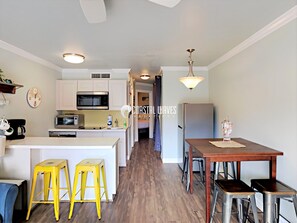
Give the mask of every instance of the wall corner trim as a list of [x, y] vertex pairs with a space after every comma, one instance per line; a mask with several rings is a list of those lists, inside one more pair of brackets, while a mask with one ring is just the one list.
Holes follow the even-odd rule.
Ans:
[[293, 20], [297, 18], [297, 5], [296, 5], [280, 16], [267, 25], [261, 29], [244, 41], [240, 43], [240, 44], [233, 48], [222, 56], [217, 59], [210, 64], [208, 66], [209, 71], [210, 70], [219, 65], [223, 63], [246, 49], [262, 39], [284, 26]]
[[57, 66], [54, 64], [47, 61], [32, 54], [24, 50], [6, 42], [0, 40], [0, 48], [10, 52], [27, 59], [40, 64], [49, 68], [55, 70], [59, 72], [62, 72], [62, 68]]

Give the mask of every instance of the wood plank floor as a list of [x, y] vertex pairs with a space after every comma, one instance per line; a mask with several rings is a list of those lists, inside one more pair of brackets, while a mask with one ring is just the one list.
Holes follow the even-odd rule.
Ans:
[[[131, 158], [126, 168], [121, 168], [120, 173], [120, 184], [118, 188], [118, 193], [113, 202], [108, 203], [102, 202], [102, 217], [100, 221], [98, 220], [94, 203], [75, 204], [72, 220], [68, 220], [69, 207], [69, 203], [61, 203], [60, 208], [60, 222], [91, 223], [95, 222], [118, 223], [161, 223], [165, 222], [180, 223], [205, 222], [204, 195], [204, 188], [203, 184], [198, 182], [194, 186], [194, 193], [190, 194], [185, 190], [185, 186], [181, 182], [181, 171], [177, 164], [163, 164], [158, 153], [153, 150], [153, 140], [144, 139], [135, 145]], [[32, 211], [29, 221], [24, 222], [40, 223], [55, 222], [53, 207], [52, 205], [40, 205]], [[231, 222], [237, 222], [235, 219]]]

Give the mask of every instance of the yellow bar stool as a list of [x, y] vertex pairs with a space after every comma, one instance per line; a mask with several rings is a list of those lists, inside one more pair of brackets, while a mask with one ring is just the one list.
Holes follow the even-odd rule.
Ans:
[[[101, 219], [101, 199], [104, 194], [107, 202], [108, 202], [108, 195], [106, 181], [105, 169], [104, 160], [100, 159], [85, 159], [76, 165], [74, 181], [74, 187], [71, 198], [69, 217], [67, 218], [71, 219], [73, 213], [74, 203], [77, 202], [96, 202], [96, 207], [97, 211], [98, 219]], [[95, 199], [93, 200], [86, 200], [84, 199], [85, 193], [86, 188], [94, 188], [95, 192]], [[86, 186], [88, 172], [92, 172], [93, 174], [94, 182], [94, 186]], [[76, 192], [78, 182], [79, 174], [81, 175], [81, 188]], [[80, 200], [75, 200], [76, 195], [80, 192]], [[101, 185], [100, 178], [100, 172], [101, 170], [103, 185]], [[101, 188], [104, 188], [104, 191], [101, 195]]]
[[[32, 182], [30, 198], [28, 210], [26, 218], [27, 221], [29, 219], [32, 206], [32, 204], [40, 203], [45, 204], [54, 204], [54, 213], [57, 222], [59, 219], [59, 203], [62, 198], [68, 193], [70, 199], [71, 193], [68, 168], [67, 160], [61, 159], [49, 159], [37, 164], [34, 168], [34, 172]], [[44, 178], [43, 191], [36, 193], [38, 197], [43, 192], [43, 200], [34, 200], [35, 191], [38, 174], [43, 174]], [[66, 183], [67, 187], [62, 189], [60, 186], [60, 170], [64, 169], [66, 179]], [[53, 194], [53, 201], [48, 200], [49, 190], [52, 190]], [[68, 191], [59, 199], [59, 193], [61, 189]], [[52, 187], [50, 187], [50, 182], [52, 178]]]

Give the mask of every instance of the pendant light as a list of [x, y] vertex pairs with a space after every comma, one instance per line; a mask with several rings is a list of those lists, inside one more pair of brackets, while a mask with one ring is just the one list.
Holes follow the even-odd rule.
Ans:
[[187, 52], [189, 52], [189, 62], [188, 60], [189, 68], [188, 76], [179, 78], [179, 79], [185, 86], [191, 90], [197, 86], [203, 79], [204, 81], [204, 77], [195, 76], [193, 72], [193, 65], [192, 54], [195, 50], [196, 49], [187, 49]]

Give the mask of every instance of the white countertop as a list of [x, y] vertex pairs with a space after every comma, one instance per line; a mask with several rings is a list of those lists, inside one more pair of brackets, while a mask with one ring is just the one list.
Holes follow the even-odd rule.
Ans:
[[27, 148], [34, 149], [112, 149], [115, 144], [119, 141], [119, 138], [97, 138], [99, 137], [93, 138], [73, 138], [53, 137], [25, 137], [27, 138], [16, 140], [6, 140], [6, 148], [11, 149]]
[[97, 132], [95, 131], [99, 132], [108, 131], [106, 132], [115, 131], [126, 131], [127, 129], [128, 128], [118, 127], [112, 127], [112, 128], [94, 129], [89, 128], [87, 129], [58, 129], [56, 128], [47, 130], [50, 131], [70, 131], [81, 132], [88, 131]]

